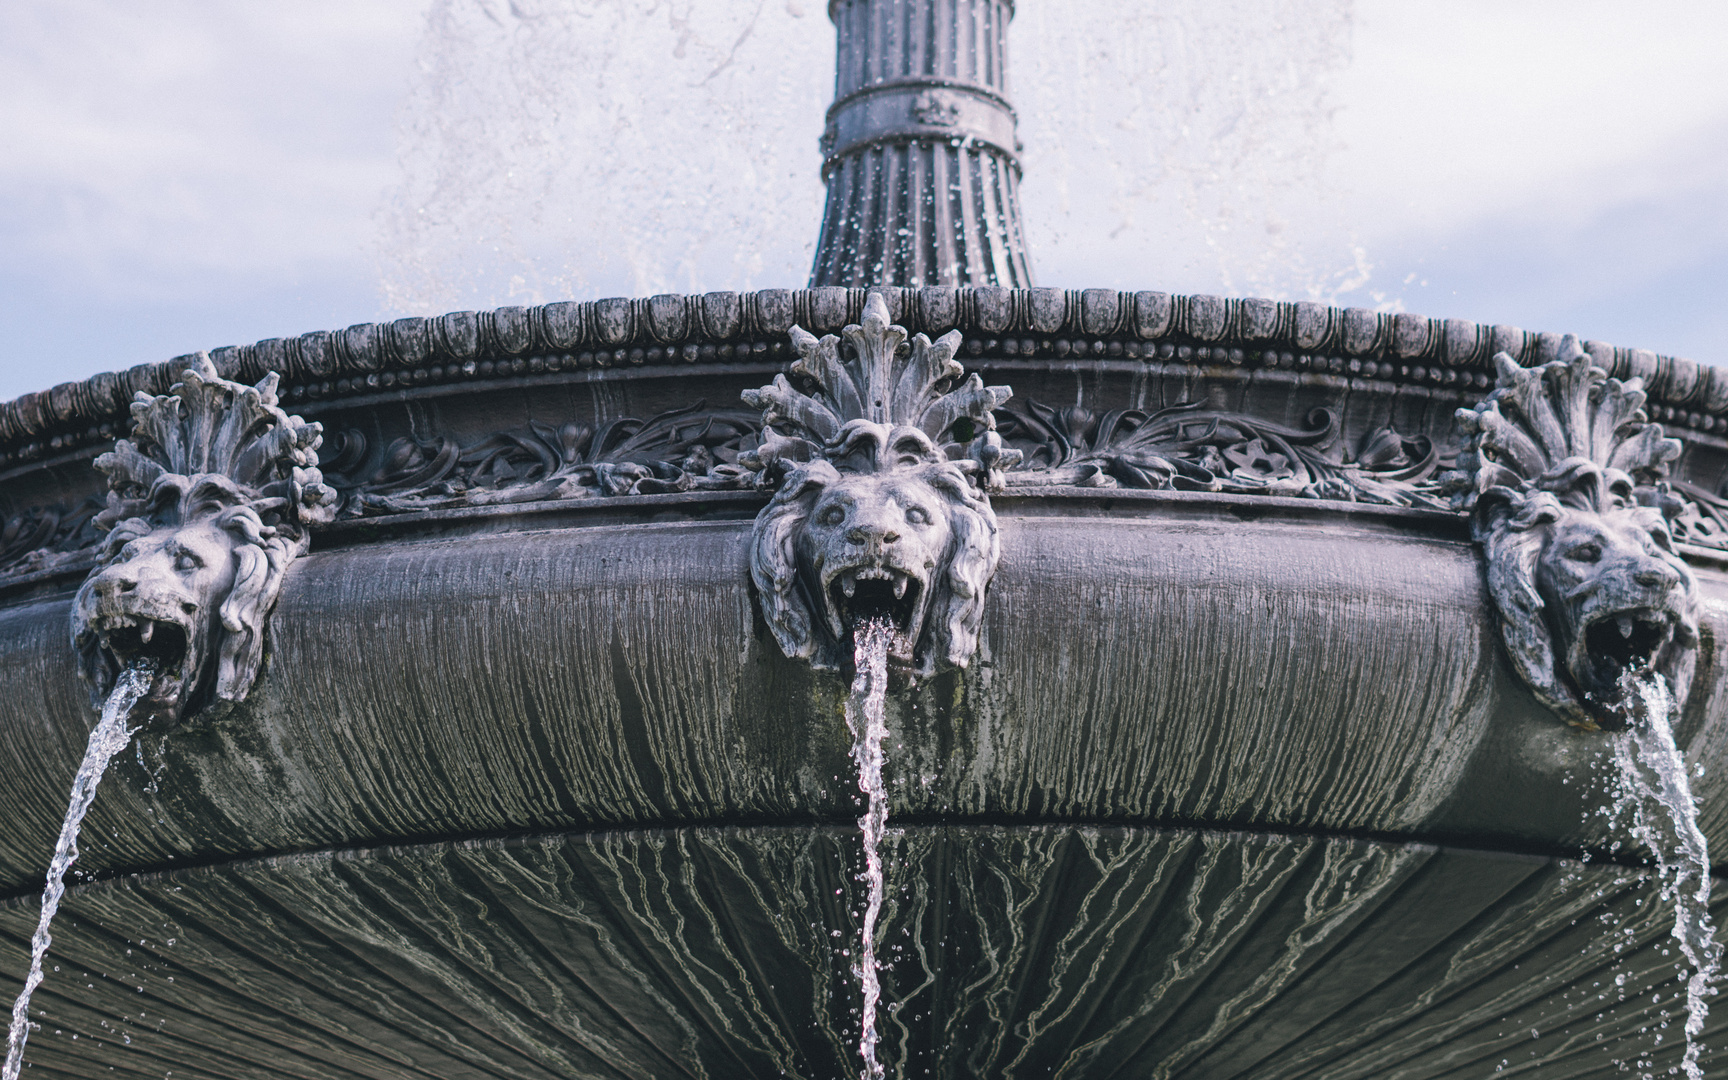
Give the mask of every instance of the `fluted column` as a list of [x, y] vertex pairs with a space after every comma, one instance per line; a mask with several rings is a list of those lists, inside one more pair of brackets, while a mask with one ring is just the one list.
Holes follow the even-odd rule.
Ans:
[[836, 92], [822, 143], [828, 199], [811, 279], [812, 285], [997, 285], [1024, 287], [1031, 284], [1018, 202], [1020, 171], [1015, 113], [1008, 99], [1005, 75], [1006, 30], [1013, 13], [1013, 0], [831, 0], [829, 9], [838, 37]]

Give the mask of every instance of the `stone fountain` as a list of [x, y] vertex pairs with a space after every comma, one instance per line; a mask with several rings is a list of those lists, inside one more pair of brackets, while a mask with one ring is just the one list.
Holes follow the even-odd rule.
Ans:
[[[1680, 1059], [1687, 987], [1648, 858], [1599, 807], [1610, 730], [1648, 721], [1619, 687], [1628, 670], [1662, 680], [1689, 763], [1715, 766], [1728, 740], [1721, 627], [1728, 587], [1728, 373], [1671, 357], [1502, 326], [1268, 300], [1032, 287], [1019, 232], [1016, 124], [1003, 75], [1008, 0], [833, 0], [842, 63], [824, 149], [830, 196], [811, 287], [460, 312], [265, 341], [71, 382], [0, 407], [0, 971], [23, 972], [43, 869], [94, 712], [122, 664], [149, 655], [163, 669], [87, 821], [81, 880], [67, 894], [31, 1017], [30, 1077], [836, 1077], [858, 1074], [859, 805], [843, 715], [858, 618], [892, 621], [879, 1054], [893, 1076], [1407, 1078], [1521, 1073], [1546, 1078], [1662, 1071]], [[1728, 786], [1713, 766], [1693, 780], [1703, 835], [1728, 850]], [[1719, 1021], [1703, 1034], [1705, 1064], [1728, 1047]]]

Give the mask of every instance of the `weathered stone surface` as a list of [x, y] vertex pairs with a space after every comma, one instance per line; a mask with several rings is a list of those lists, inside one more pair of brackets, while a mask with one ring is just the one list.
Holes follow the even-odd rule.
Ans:
[[[897, 702], [890, 769], [895, 815], [1022, 820], [1187, 822], [1437, 836], [1563, 853], [1602, 839], [1580, 776], [1601, 744], [1565, 733], [1519, 685], [1502, 653], [1474, 547], [1463, 537], [1422, 537], [1376, 519], [1324, 513], [1244, 524], [1219, 497], [1115, 493], [1112, 510], [1050, 516], [1046, 500], [1014, 499], [998, 509], [1005, 553], [985, 610], [983, 652], [967, 674], [937, 677]], [[272, 626], [270, 660], [250, 699], [223, 722], [144, 743], [156, 790], [125, 760], [90, 816], [84, 868], [112, 872], [260, 853], [430, 836], [474, 836], [519, 829], [849, 816], [842, 676], [814, 674], [783, 657], [745, 590], [749, 521], [691, 521], [592, 526], [352, 546], [304, 556], [287, 577]], [[0, 609], [0, 698], [14, 703], [0, 725], [0, 820], [0, 879], [8, 891], [30, 891], [39, 880], [90, 721], [67, 641], [67, 593]], [[1680, 736], [1701, 749], [1723, 742], [1719, 643], [1714, 637]], [[1706, 831], [1726, 851], [1725, 790], [1713, 772], [1701, 783]], [[1728, 594], [1720, 574], [1699, 572], [1710, 623]]]
[[[526, 839], [357, 850], [234, 863], [80, 887], [69, 896], [50, 960], [61, 968], [38, 993], [42, 1030], [30, 1041], [33, 1072], [230, 1080], [259, 1077], [835, 1077], [854, 1071], [856, 989], [849, 972], [860, 901], [855, 838], [847, 828], [753, 828], [544, 835]], [[1635, 874], [1619, 868], [1352, 839], [1075, 826], [1016, 828], [912, 825], [889, 837], [890, 901], [883, 914], [884, 1054], [892, 1075], [1024, 1077], [1189, 1076], [1376, 1080], [1484, 1076], [1503, 1060], [1547, 1078], [1615, 1075], [1615, 1062], [1652, 1048], [1645, 1030], [1681, 991], [1662, 952], [1672, 914]], [[28, 903], [0, 905], [0, 964], [17, 967], [34, 915]]]

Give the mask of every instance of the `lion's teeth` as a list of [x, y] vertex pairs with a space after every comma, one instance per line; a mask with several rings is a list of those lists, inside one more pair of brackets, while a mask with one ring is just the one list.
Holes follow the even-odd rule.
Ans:
[[1629, 639], [1632, 635], [1634, 627], [1633, 619], [1628, 615], [1622, 615], [1617, 618], [1617, 626], [1623, 638]]
[[145, 644], [149, 643], [153, 635], [155, 623], [149, 620], [145, 620], [142, 625], [140, 632], [141, 643]]
[[849, 573], [841, 577], [841, 584], [844, 595], [849, 599], [854, 597], [856, 590], [856, 574]]
[[894, 592], [896, 599], [900, 599], [904, 598], [908, 585], [908, 578], [902, 575], [894, 577]]

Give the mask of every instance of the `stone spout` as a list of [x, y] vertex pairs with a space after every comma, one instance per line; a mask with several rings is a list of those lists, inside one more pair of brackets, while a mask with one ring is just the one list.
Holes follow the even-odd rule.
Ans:
[[820, 340], [794, 326], [791, 338], [801, 357], [790, 372], [802, 388], [780, 375], [771, 385], [743, 394], [747, 403], [763, 410], [763, 443], [744, 460], [776, 494], [756, 519], [750, 569], [764, 617], [786, 656], [832, 671], [849, 662], [853, 630], [865, 619], [886, 618], [895, 629], [890, 659], [914, 678], [968, 664], [976, 649], [986, 590], [1001, 554], [989, 493], [1019, 454], [1002, 446], [992, 412], [1012, 396], [1009, 387], [986, 387], [952, 358], [961, 341], [957, 331], [931, 342], [891, 324], [881, 293], [871, 293], [861, 322]]
[[246, 698], [263, 664], [265, 624], [289, 566], [307, 548], [309, 526], [331, 520], [336, 499], [317, 468], [321, 428], [278, 409], [274, 372], [252, 387], [223, 379], [201, 353], [168, 394], [136, 396], [131, 435], [94, 462], [108, 477], [107, 506], [93, 522], [106, 533], [96, 567], [73, 598], [72, 639], [96, 704], [106, 698], [121, 669], [137, 659], [152, 658], [158, 670], [137, 714], [172, 723], [201, 710], [226, 707]]
[[1020, 169], [1016, 114], [1009, 100], [1006, 73], [1006, 30], [1013, 13], [1013, 0], [832, 0], [829, 11], [838, 35], [836, 93], [822, 141], [828, 198], [810, 283], [815, 286], [923, 285], [1028, 287], [1031, 283], [1018, 199]]
[[1497, 389], [1478, 405], [1456, 413], [1467, 447], [1449, 481], [1459, 490], [1458, 505], [1472, 507], [1472, 529], [1485, 552], [1489, 587], [1499, 610], [1503, 640], [1514, 665], [1538, 698], [1576, 727], [1617, 729], [1636, 721], [1637, 702], [1627, 696], [1623, 676], [1660, 677], [1675, 701], [1684, 705], [1690, 691], [1699, 643], [1700, 604], [1696, 580], [1675, 546], [1673, 519], [1681, 508], [1664, 479], [1682, 447], [1648, 419], [1641, 379], [1613, 380], [1568, 335], [1556, 360], [1528, 369], [1503, 352], [1496, 357]]

